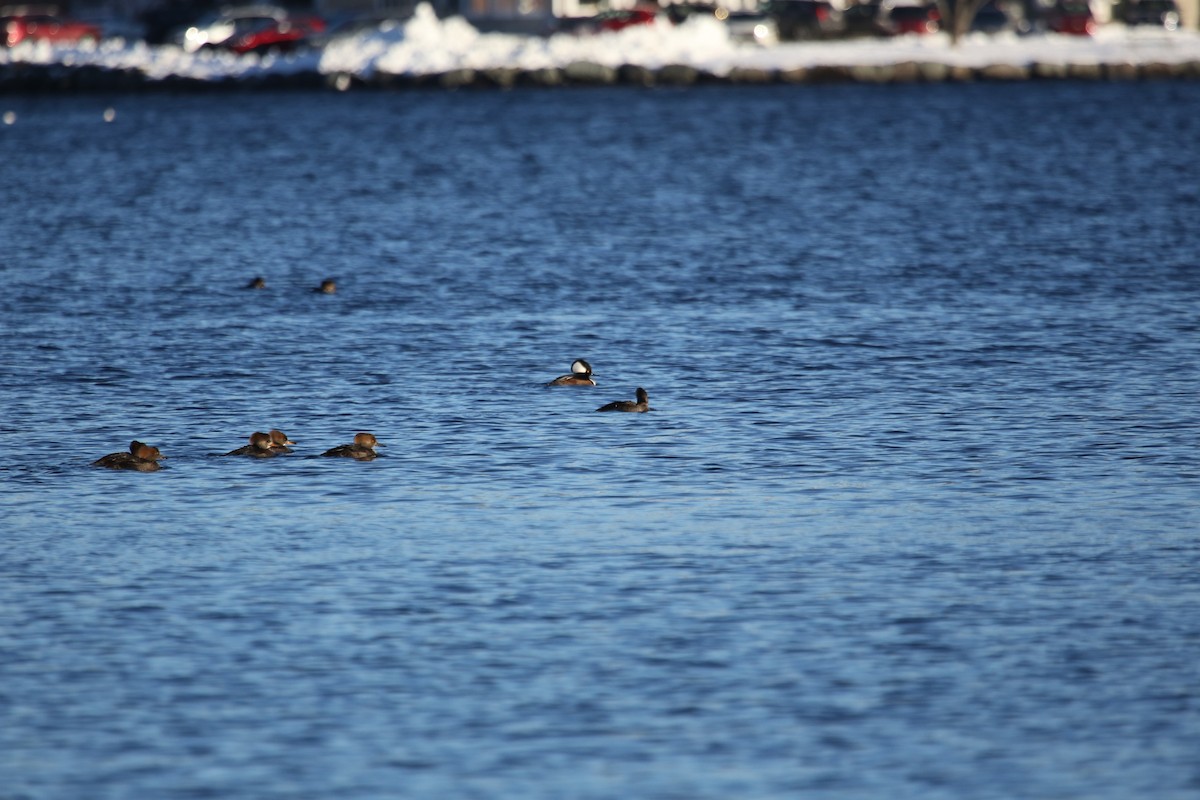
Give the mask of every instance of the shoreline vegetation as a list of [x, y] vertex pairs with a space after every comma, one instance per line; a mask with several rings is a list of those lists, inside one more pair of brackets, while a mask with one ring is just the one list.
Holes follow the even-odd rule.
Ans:
[[0, 94], [25, 94], [153, 91], [198, 92], [262, 90], [305, 90], [508, 89], [520, 87], [550, 88], [592, 86], [677, 87], [698, 85], [865, 84], [918, 84], [1062, 80], [1101, 81], [1200, 80], [1200, 60], [1176, 62], [1116, 63], [997, 63], [979, 66], [953, 65], [935, 61], [848, 65], [817, 65], [788, 68], [734, 67], [722, 76], [688, 64], [669, 64], [656, 68], [627, 64], [616, 68], [589, 61], [574, 61], [563, 66], [533, 69], [505, 68], [478, 69], [458, 68], [436, 73], [394, 74], [378, 71], [369, 76], [338, 72], [327, 73], [315, 69], [208, 78], [178, 76], [152, 77], [137, 69], [115, 69], [100, 66], [14, 62], [0, 65]]

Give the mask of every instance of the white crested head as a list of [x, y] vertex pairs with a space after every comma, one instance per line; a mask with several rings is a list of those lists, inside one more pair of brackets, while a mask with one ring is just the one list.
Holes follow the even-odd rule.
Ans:
[[585, 360], [579, 359], [572, 362], [571, 369], [572, 373], [578, 375], [589, 375], [592, 371], [590, 364]]

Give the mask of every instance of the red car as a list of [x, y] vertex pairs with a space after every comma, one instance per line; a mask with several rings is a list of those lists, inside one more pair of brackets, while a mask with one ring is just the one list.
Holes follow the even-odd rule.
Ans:
[[312, 37], [325, 31], [326, 24], [323, 19], [313, 16], [290, 16], [284, 19], [266, 21], [259, 26], [234, 36], [219, 46], [240, 53], [264, 53], [273, 51], [284, 52], [293, 50], [309, 41]]
[[887, 30], [895, 35], [910, 34], [923, 34], [934, 33], [940, 30], [940, 15], [935, 5], [921, 6], [896, 6], [885, 13], [883, 23]]
[[97, 26], [47, 14], [20, 14], [0, 17], [0, 24], [5, 34], [5, 45], [11, 47], [25, 40], [44, 41], [67, 44], [74, 44], [86, 41], [96, 42], [100, 40], [102, 32]]
[[607, 11], [597, 15], [595, 19], [599, 29], [603, 31], [617, 31], [629, 27], [637, 25], [653, 24], [658, 15], [657, 11], [643, 8]]
[[1074, 35], [1092, 35], [1096, 29], [1096, 23], [1087, 3], [1079, 2], [1065, 2], [1057, 5], [1047, 18], [1047, 28], [1056, 33]]

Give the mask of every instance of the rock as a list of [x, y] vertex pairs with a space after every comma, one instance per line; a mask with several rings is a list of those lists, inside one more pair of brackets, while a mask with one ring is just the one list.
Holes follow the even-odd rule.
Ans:
[[779, 80], [786, 83], [806, 83], [808, 80], [808, 69], [804, 67], [797, 67], [783, 70], [778, 73]]
[[569, 83], [582, 84], [605, 85], [615, 83], [617, 76], [617, 70], [599, 63], [584, 61], [574, 61], [565, 66], [562, 71], [563, 78]]
[[766, 84], [773, 83], [777, 77], [775, 71], [765, 69], [746, 67], [733, 67], [726, 78], [730, 82], [740, 84]]
[[519, 76], [519, 70], [512, 68], [493, 68], [480, 71], [477, 77], [486, 83], [496, 87], [507, 89], [515, 85]]
[[527, 71], [520, 74], [518, 82], [536, 86], [541, 86], [545, 87], [562, 85], [563, 81], [562, 73], [558, 69], [552, 68], [543, 68], [539, 69]]
[[[1138, 76], [1138, 72], [1137, 68], [1134, 64], [1126, 63], [1114, 63], [1103, 66], [1103, 76], [1110, 80], [1136, 80]], [[1096, 74], [1088, 77], [1099, 78], [1100, 76], [1101, 68], [1097, 65], [1084, 65], [1082, 66], [1094, 67]], [[1073, 73], [1071, 77], [1083, 77], [1083, 76]]]
[[475, 70], [466, 68], [459, 68], [441, 74], [437, 79], [437, 85], [443, 88], [454, 89], [471, 86], [476, 81], [476, 74]]
[[980, 69], [979, 74], [982, 79], [990, 81], [1023, 81], [1028, 79], [1030, 72], [1028, 67], [1024, 65], [1006, 64], [993, 64]]
[[1160, 62], [1149, 62], [1141, 65], [1138, 72], [1140, 78], [1148, 80], [1153, 80], [1180, 77], [1180, 70], [1178, 64], [1171, 64]]
[[917, 63], [909, 61], [895, 64], [892, 68], [892, 81], [896, 83], [912, 83], [919, 82], [922, 78], [922, 74], [919, 66]]
[[650, 69], [641, 65], [625, 64], [618, 68], [617, 73], [617, 77], [620, 82], [624, 84], [639, 86], [653, 86], [655, 82], [655, 73]]
[[699, 71], [691, 66], [680, 64], [668, 64], [659, 69], [657, 75], [657, 82], [664, 85], [691, 85], [696, 83], [699, 78]]
[[934, 83], [946, 81], [949, 77], [950, 69], [948, 65], [936, 62], [921, 62], [916, 65], [919, 74], [922, 81]]
[[1059, 63], [1037, 62], [1032, 65], [1031, 70], [1032, 76], [1039, 79], [1064, 79], [1068, 77], [1069, 71], [1069, 66], [1065, 63]]

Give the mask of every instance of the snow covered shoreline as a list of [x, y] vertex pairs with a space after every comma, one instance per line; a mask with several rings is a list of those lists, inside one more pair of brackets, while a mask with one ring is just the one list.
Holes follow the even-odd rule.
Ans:
[[523, 86], [746, 84], [855, 82], [872, 83], [931, 83], [959, 81], [1200, 79], [1200, 34], [1109, 26], [1092, 38], [1054, 35], [970, 37], [955, 47], [942, 35], [754, 46], [731, 41], [723, 25], [713, 20], [695, 19], [681, 26], [649, 25], [588, 37], [560, 34], [548, 37], [480, 33], [460, 18], [439, 19], [423, 5], [409, 23], [332, 41], [321, 49], [280, 57], [209, 52], [187, 53], [178, 47], [107, 41], [98, 45], [68, 48], [28, 43], [0, 52], [0, 93], [34, 93], [60, 91], [101, 91], [320, 88], [503, 88]]

